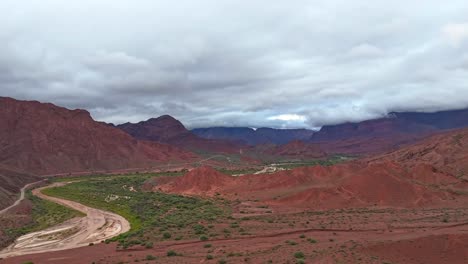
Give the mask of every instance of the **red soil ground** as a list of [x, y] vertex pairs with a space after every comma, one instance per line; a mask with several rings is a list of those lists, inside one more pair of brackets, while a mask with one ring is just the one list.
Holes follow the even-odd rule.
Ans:
[[370, 246], [362, 251], [370, 254], [375, 255], [385, 259], [390, 259], [398, 263], [422, 263], [427, 264], [454, 263], [468, 263], [468, 234], [445, 234], [443, 235], [433, 235], [414, 239], [410, 239], [399, 241], [384, 242], [376, 245]]
[[[411, 264], [428, 263], [467, 263], [468, 210], [441, 210], [372, 210], [350, 211], [329, 211], [282, 215], [272, 214], [267, 219], [275, 219], [273, 223], [263, 222], [262, 218], [247, 220], [237, 219], [237, 222], [251, 234], [244, 236], [238, 235], [228, 238], [213, 238], [208, 241], [166, 241], [155, 244], [151, 250], [139, 247], [126, 250], [117, 250], [115, 244], [102, 244], [76, 249], [17, 257], [5, 259], [2, 263], [22, 263], [30, 260], [36, 263], [132, 263], [136, 262], [149, 263], [216, 263], [223, 259], [230, 263], [296, 263], [295, 252], [304, 252], [305, 263], [407, 263]], [[449, 214], [452, 223], [444, 223], [440, 221], [439, 214]], [[168, 257], [166, 253], [171, 250], [182, 256]], [[155, 256], [156, 260], [148, 260], [147, 255]], [[214, 260], [207, 260], [206, 255], [212, 255]], [[209, 243], [211, 247], [204, 247]], [[328, 225], [322, 227], [316, 225]]]

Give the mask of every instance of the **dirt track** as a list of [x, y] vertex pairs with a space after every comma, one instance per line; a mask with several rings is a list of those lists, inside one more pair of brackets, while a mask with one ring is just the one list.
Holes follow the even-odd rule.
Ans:
[[11, 209], [19, 204], [25, 198], [25, 194], [26, 190], [32, 186], [37, 184], [45, 180], [40, 180], [42, 181], [39, 181], [27, 184], [23, 187], [21, 188], [20, 192], [20, 196], [13, 204], [8, 207], [1, 210], [0, 211], [0, 215], [5, 213]]
[[72, 219], [62, 224], [43, 230], [25, 235], [20, 237], [11, 245], [2, 251], [0, 251], [0, 258], [37, 253], [63, 250], [86, 246], [92, 243], [96, 244], [130, 230], [130, 225], [128, 221], [119, 215], [86, 206], [76, 202], [44, 195], [41, 191], [41, 189], [64, 185], [68, 183], [56, 183], [51, 185], [33, 190], [32, 193], [40, 198], [54, 202], [68, 207], [86, 214], [85, 217]]

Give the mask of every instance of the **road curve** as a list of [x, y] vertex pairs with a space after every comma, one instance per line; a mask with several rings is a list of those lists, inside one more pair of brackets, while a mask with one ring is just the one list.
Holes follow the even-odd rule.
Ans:
[[0, 258], [5, 258], [15, 256], [62, 250], [86, 246], [92, 243], [99, 243], [105, 240], [126, 232], [130, 231], [130, 225], [128, 221], [120, 215], [97, 209], [86, 206], [77, 202], [49, 196], [45, 195], [41, 191], [46, 188], [62, 186], [68, 183], [55, 183], [48, 186], [35, 189], [31, 192], [36, 196], [76, 210], [85, 213], [85, 217], [72, 219], [53, 227], [21, 236], [11, 245], [0, 252]]
[[44, 181], [45, 180], [40, 180], [42, 181], [39, 181], [27, 184], [23, 187], [21, 188], [20, 192], [20, 196], [13, 204], [8, 207], [1, 210], [0, 211], [0, 215], [4, 214], [5, 213], [11, 209], [19, 204], [25, 197], [25, 193], [27, 189], [34, 185]]

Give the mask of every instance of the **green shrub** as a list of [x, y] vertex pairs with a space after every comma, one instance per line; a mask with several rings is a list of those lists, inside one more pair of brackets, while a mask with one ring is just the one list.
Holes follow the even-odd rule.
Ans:
[[164, 239], [168, 239], [171, 238], [172, 235], [168, 232], [164, 232], [166, 233], [163, 233], [163, 237]]
[[205, 243], [204, 248], [210, 248], [213, 246], [210, 244], [206, 244]]
[[148, 249], [153, 248], [153, 242], [147, 242], [145, 245], [146, 248]]
[[297, 251], [299, 252], [295, 252], [294, 255], [294, 257], [299, 259], [303, 259], [305, 256], [303, 252]]
[[146, 258], [146, 260], [154, 260], [157, 258], [155, 256], [151, 255], [147, 255]]
[[193, 226], [193, 229], [197, 235], [204, 234], [206, 232], [206, 228], [202, 225], [201, 224], [197, 224]]
[[206, 258], [208, 260], [210, 260], [214, 258], [212, 255], [207, 255]]
[[204, 235], [200, 237], [200, 240], [203, 241], [207, 241], [208, 239], [208, 237]]
[[167, 252], [167, 256], [170, 257], [177, 256], [177, 253], [175, 251], [171, 250]]

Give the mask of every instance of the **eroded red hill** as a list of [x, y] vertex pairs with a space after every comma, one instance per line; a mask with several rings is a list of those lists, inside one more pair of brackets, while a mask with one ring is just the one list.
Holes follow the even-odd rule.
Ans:
[[168, 183], [161, 186], [157, 186], [156, 188], [163, 191], [173, 192], [182, 194], [195, 195], [206, 195], [210, 196], [215, 195], [218, 191], [222, 191], [226, 186], [230, 186], [235, 182], [233, 177], [219, 172], [211, 167], [203, 166], [192, 170], [182, 177], [180, 177], [171, 182]]
[[403, 148], [388, 154], [377, 157], [374, 159], [394, 160], [409, 167], [413, 167], [422, 166], [419, 164], [426, 164], [426, 166], [432, 166], [435, 170], [445, 174], [449, 174], [456, 178], [462, 178], [468, 181], [468, 129], [459, 129], [433, 136], [417, 144]]
[[[288, 171], [282, 171], [271, 174], [247, 175], [216, 183], [216, 191], [227, 198], [254, 199], [276, 206], [283, 207], [318, 208], [322, 209], [337, 208], [378, 206], [405, 207], [415, 207], [438, 206], [451, 201], [458, 201], [460, 194], [468, 191], [468, 185], [464, 173], [468, 167], [468, 129], [463, 129], [435, 136], [421, 143], [376, 158], [359, 160], [327, 167], [320, 166], [299, 168]], [[191, 195], [210, 195], [201, 191], [205, 179], [202, 171], [194, 171], [190, 176], [193, 180]], [[169, 191], [178, 192], [177, 188]]]

